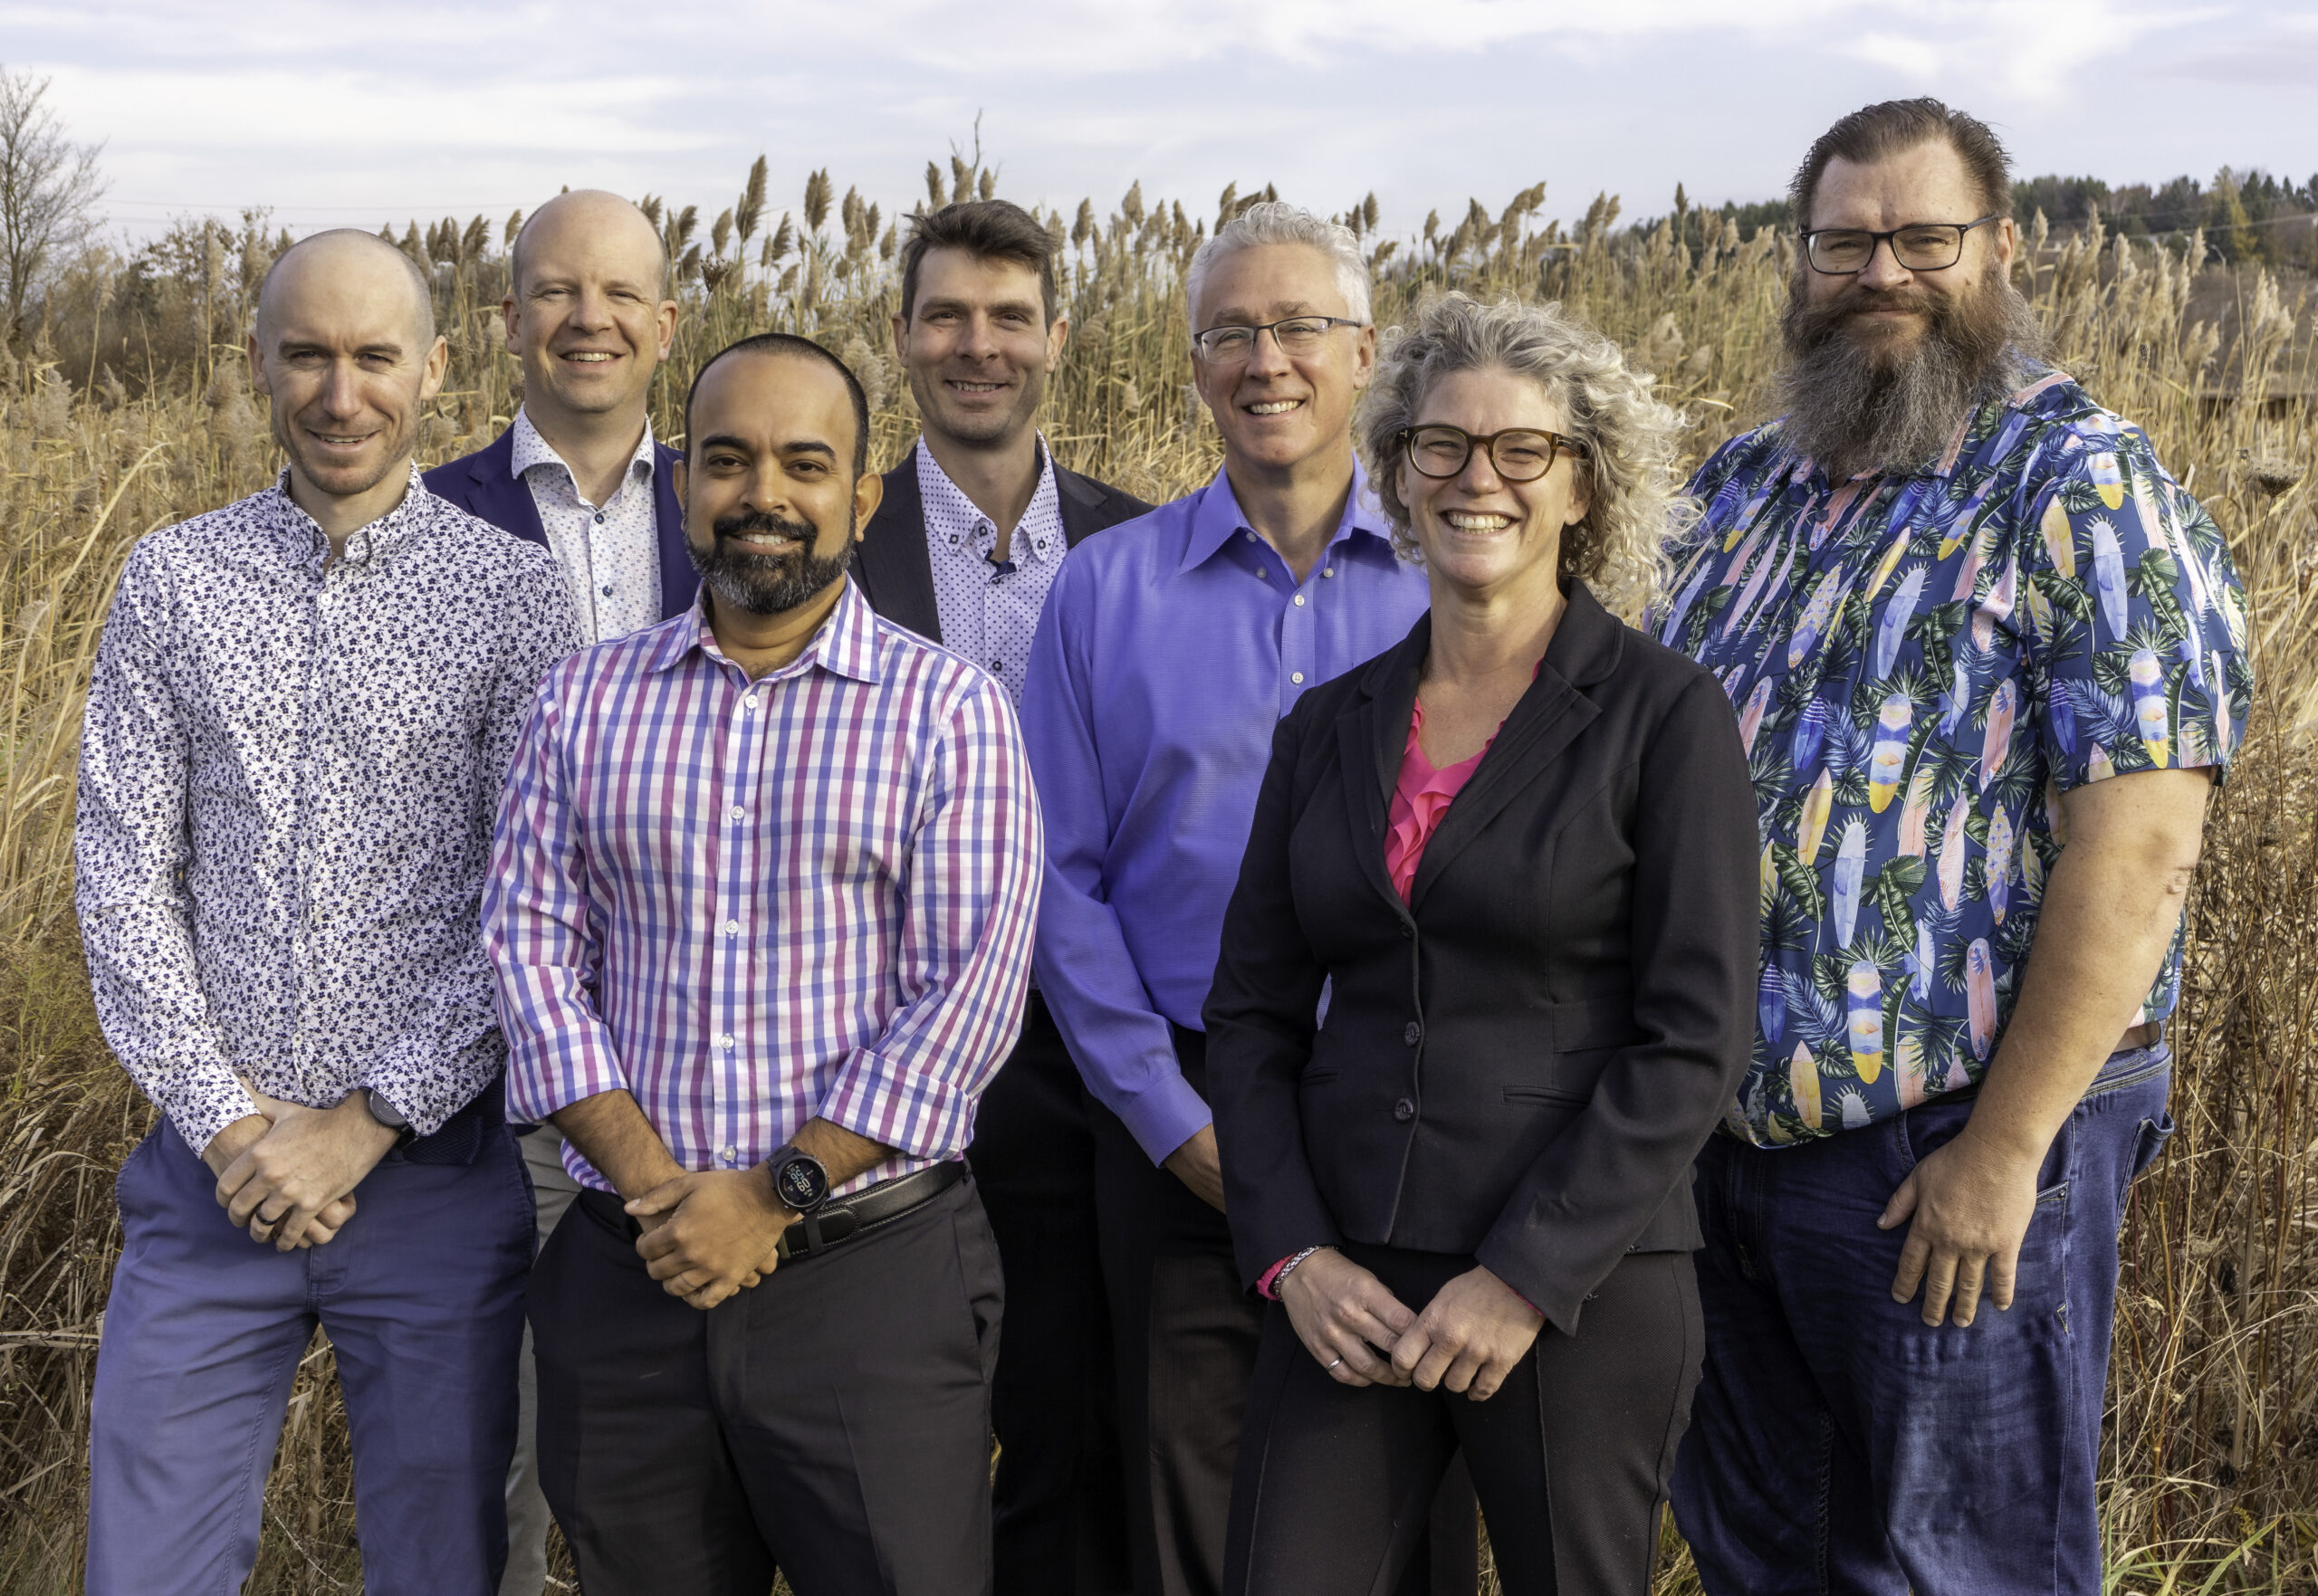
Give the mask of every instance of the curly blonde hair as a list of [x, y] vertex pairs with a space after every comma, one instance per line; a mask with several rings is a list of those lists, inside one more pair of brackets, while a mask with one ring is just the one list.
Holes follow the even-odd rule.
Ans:
[[1561, 578], [1581, 578], [1610, 612], [1633, 621], [1662, 597], [1672, 569], [1667, 548], [1696, 524], [1700, 511], [1684, 493], [1676, 445], [1684, 422], [1677, 411], [1652, 396], [1652, 377], [1630, 369], [1619, 347], [1557, 302], [1531, 305], [1509, 297], [1489, 304], [1455, 291], [1421, 306], [1414, 326], [1390, 330], [1357, 424], [1364, 459], [1390, 523], [1394, 545], [1405, 559], [1420, 560], [1397, 477], [1405, 454], [1400, 435], [1415, 423], [1425, 397], [1443, 377], [1461, 371], [1498, 368], [1532, 380], [1567, 412], [1569, 435], [1587, 447], [1587, 458], [1574, 462], [1589, 502], [1585, 516], [1561, 533]]

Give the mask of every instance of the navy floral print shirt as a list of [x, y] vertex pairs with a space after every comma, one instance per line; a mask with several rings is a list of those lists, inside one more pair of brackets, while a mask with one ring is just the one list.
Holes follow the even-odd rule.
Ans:
[[[2239, 742], [2250, 699], [2243, 594], [2220, 530], [2163, 468], [2144, 433], [2099, 406], [2064, 373], [2041, 370], [2020, 390], [1976, 412], [1931, 469], [1836, 481], [1784, 444], [1777, 422], [1724, 444], [1691, 483], [1706, 516], [1685, 548], [1656, 635], [1716, 671], [1733, 702], [1751, 761], [1762, 841], [1763, 957], [1754, 1060], [1727, 1127], [1759, 1145], [1778, 1146], [1868, 1124], [1978, 1080], [2000, 1041], [2034, 936], [2044, 882], [2064, 841], [2059, 794], [2121, 772], [2226, 765]], [[2141, 1019], [2166, 1017], [2179, 999], [2179, 934]]]

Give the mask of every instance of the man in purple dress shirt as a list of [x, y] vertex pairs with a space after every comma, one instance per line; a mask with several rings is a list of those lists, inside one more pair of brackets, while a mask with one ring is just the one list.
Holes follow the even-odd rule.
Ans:
[[[1351, 414], [1375, 365], [1366, 266], [1348, 232], [1286, 204], [1265, 203], [1222, 226], [1194, 259], [1187, 281], [1198, 387], [1221, 433], [1226, 464], [1206, 488], [1073, 549], [1056, 579], [1032, 647], [1022, 704], [1024, 735], [1048, 824], [1048, 864], [1037, 954], [1038, 983], [1097, 1104], [1097, 1214], [1116, 1348], [1135, 1583], [1139, 1596], [1204, 1596], [1220, 1589], [1231, 1477], [1262, 1313], [1236, 1281], [1204, 1075], [1200, 1014], [1276, 723], [1307, 690], [1398, 643], [1427, 603], [1422, 575], [1397, 560], [1352, 454]], [[1469, 1493], [1461, 1539], [1473, 1539]]]

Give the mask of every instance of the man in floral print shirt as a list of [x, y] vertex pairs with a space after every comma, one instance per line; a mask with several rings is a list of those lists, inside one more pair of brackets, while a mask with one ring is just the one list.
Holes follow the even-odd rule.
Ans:
[[1691, 484], [1706, 511], [1656, 630], [1722, 676], [1750, 756], [1761, 819], [1764, 940], [1755, 1064], [1699, 1171], [1708, 1362], [1673, 1491], [1709, 1591], [2099, 1591], [2093, 1488], [2124, 1188], [2170, 1131], [2162, 1026], [2179, 997], [2180, 911], [2211, 784], [2237, 744], [2249, 701], [2243, 596], [2216, 525], [2160, 464], [2148, 437], [2038, 358], [2042, 335], [2009, 278], [2015, 244], [2005, 153], [1984, 125], [1929, 100], [1873, 106], [1842, 119], [1810, 151], [1792, 196], [1804, 245], [1786, 318], [1781, 419], [1725, 445]]

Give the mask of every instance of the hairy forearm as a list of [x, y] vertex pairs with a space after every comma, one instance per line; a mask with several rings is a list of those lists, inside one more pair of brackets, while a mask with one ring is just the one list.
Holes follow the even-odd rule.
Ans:
[[851, 1180], [891, 1156], [894, 1150], [831, 1122], [816, 1118], [799, 1127], [790, 1144], [815, 1158], [824, 1168], [832, 1189]]
[[2080, 827], [2077, 808], [2070, 810], [2072, 835], [2048, 880], [2019, 996], [1970, 1123], [1974, 1136], [2004, 1147], [2016, 1159], [2039, 1161], [2151, 990], [2179, 920], [2197, 856], [2208, 780], [2203, 770], [2148, 772], [2095, 785], [2120, 789], [2133, 782], [2159, 802], [2124, 807], [2122, 790], [2100, 795], [2112, 813], [2085, 816], [2097, 823]]
[[577, 1100], [551, 1115], [551, 1123], [612, 1185], [622, 1197], [635, 1199], [685, 1172], [627, 1090], [615, 1089]]

